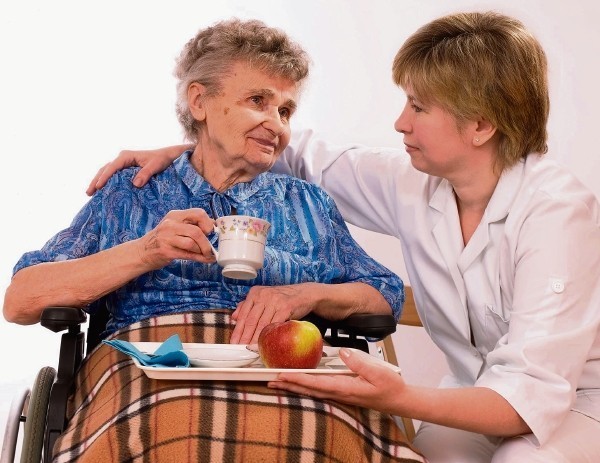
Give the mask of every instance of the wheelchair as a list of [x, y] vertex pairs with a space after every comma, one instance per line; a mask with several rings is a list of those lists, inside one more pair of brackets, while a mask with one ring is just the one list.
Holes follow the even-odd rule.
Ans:
[[[66, 415], [67, 401], [72, 389], [73, 380], [85, 356], [92, 351], [102, 340], [102, 335], [108, 321], [108, 311], [104, 308], [90, 314], [87, 332], [87, 339], [82, 327], [88, 317], [83, 310], [70, 307], [50, 307], [44, 310], [40, 324], [56, 333], [66, 331], [61, 337], [60, 350], [57, 369], [49, 366], [40, 370], [31, 389], [25, 389], [13, 399], [6, 426], [0, 459], [0, 463], [12, 463], [15, 458], [19, 432], [23, 426], [23, 435], [21, 453], [21, 462], [50, 462], [52, 458], [52, 450], [57, 439], [66, 427]], [[322, 333], [325, 342], [334, 347], [354, 347], [369, 353], [369, 342], [373, 339], [384, 339], [396, 330], [396, 320], [390, 315], [357, 314], [340, 321], [325, 320], [311, 313], [304, 319], [314, 323]]]

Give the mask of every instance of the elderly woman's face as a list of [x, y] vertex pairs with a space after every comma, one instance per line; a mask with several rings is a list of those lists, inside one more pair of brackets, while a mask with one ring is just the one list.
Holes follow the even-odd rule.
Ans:
[[213, 149], [218, 151], [219, 156], [225, 164], [238, 166], [249, 172], [257, 174], [269, 170], [290, 140], [290, 118], [295, 111], [298, 92], [298, 84], [283, 77], [270, 75], [262, 71], [250, 68], [246, 63], [236, 63], [229, 74], [222, 79], [222, 88], [218, 95], [206, 98], [203, 103], [205, 126], [200, 137], [204, 149]]

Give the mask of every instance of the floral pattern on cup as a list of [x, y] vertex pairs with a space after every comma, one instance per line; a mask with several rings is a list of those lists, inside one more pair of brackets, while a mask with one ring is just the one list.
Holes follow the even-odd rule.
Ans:
[[225, 219], [221, 218], [217, 219], [217, 224], [221, 234], [227, 234], [227, 232], [235, 232], [242, 231], [255, 236], [262, 236], [266, 239], [268, 232], [270, 228], [270, 224], [264, 220], [246, 216], [230, 216]]

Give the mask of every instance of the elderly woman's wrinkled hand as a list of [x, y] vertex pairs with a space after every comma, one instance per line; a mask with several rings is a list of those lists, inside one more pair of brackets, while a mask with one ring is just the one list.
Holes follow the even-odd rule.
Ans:
[[302, 318], [312, 310], [314, 302], [311, 297], [312, 293], [309, 288], [311, 283], [279, 286], [255, 286], [251, 288], [245, 300], [239, 303], [231, 318], [236, 324], [230, 340], [231, 343], [252, 344], [257, 342], [259, 334], [265, 326], [271, 323]]
[[157, 226], [140, 239], [140, 256], [142, 261], [152, 269], [158, 269], [167, 265], [176, 259], [185, 259], [203, 263], [210, 263], [216, 260], [206, 235], [210, 234], [214, 228], [214, 221], [203, 209], [192, 208], [185, 210], [173, 210], [166, 214]]

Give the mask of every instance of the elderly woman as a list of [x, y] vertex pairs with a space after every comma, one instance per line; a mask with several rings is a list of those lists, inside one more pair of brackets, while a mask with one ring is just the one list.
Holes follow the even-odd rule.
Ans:
[[[4, 313], [7, 320], [24, 324], [37, 322], [44, 307], [56, 305], [93, 308], [101, 300], [111, 314], [106, 334], [124, 340], [162, 340], [176, 332], [186, 341], [253, 343], [264, 326], [270, 322], [301, 318], [311, 312], [334, 320], [359, 312], [399, 315], [404, 294], [399, 278], [367, 256], [352, 239], [332, 200], [320, 188], [289, 176], [267, 173], [290, 140], [290, 124], [309, 65], [304, 51], [281, 32], [256, 21], [227, 20], [200, 31], [184, 48], [174, 70], [178, 81], [177, 115], [195, 148], [183, 154], [175, 164], [140, 190], [131, 186], [136, 169], [122, 171], [78, 213], [71, 226], [56, 235], [41, 250], [27, 253], [19, 260], [5, 298]], [[207, 461], [283, 461], [317, 452], [339, 461], [354, 460], [368, 448], [368, 455], [389, 460], [403, 446], [402, 437], [389, 417], [349, 408], [339, 412], [350, 419], [343, 425], [334, 416], [302, 411], [323, 408], [318, 403], [306, 402], [299, 409], [292, 404], [274, 408], [266, 404], [286, 401], [262, 386], [150, 381], [121, 354], [104, 344], [89, 357], [78, 378], [69, 427], [55, 447], [56, 461], [93, 460], [112, 451], [109, 461], [126, 461], [143, 456], [170, 461], [196, 461], [204, 454]], [[214, 218], [235, 212], [267, 219], [271, 224], [264, 268], [252, 281], [226, 279], [215, 262], [207, 236], [213, 231]], [[365, 439], [356, 439], [354, 420], [365, 424]], [[230, 312], [236, 327], [229, 332]], [[301, 434], [286, 438], [281, 431]], [[293, 430], [304, 419], [304, 429]], [[277, 423], [266, 429], [265, 422]]]
[[[549, 107], [545, 53], [536, 39], [515, 19], [495, 13], [460, 13], [436, 19], [413, 34], [399, 50], [393, 64], [393, 79], [406, 92], [407, 102], [394, 126], [403, 136], [407, 154], [390, 150], [329, 146], [303, 133], [284, 154], [279, 169], [298, 174], [306, 173], [335, 197], [347, 221], [400, 239], [419, 314], [428, 333], [445, 354], [452, 372], [437, 390], [406, 384], [401, 377], [368, 363], [359, 352], [341, 351], [346, 364], [360, 375], [344, 379], [285, 373], [272, 386], [423, 420], [414, 442], [431, 462], [459, 463], [566, 462], [600, 462], [600, 214], [599, 200], [564, 168], [545, 158]], [[126, 153], [102, 175], [101, 182], [118, 164], [132, 162], [131, 153]], [[148, 175], [161, 162], [155, 162], [138, 179]]]
[[[71, 226], [51, 239], [41, 250], [25, 254], [18, 262], [5, 298], [4, 315], [10, 321], [24, 324], [38, 322], [42, 309], [50, 305], [85, 307], [104, 296], [111, 316], [108, 334], [148, 317], [170, 313], [213, 308], [238, 307], [233, 317], [237, 322], [231, 342], [255, 342], [261, 328], [270, 322], [303, 317], [311, 311], [326, 318], [341, 319], [356, 311], [399, 315], [402, 302], [401, 281], [389, 271], [368, 257], [353, 241], [332, 200], [319, 188], [288, 176], [267, 173], [290, 140], [290, 123], [309, 66], [304, 52], [283, 35], [266, 29], [258, 23], [231, 21], [202, 31], [186, 45], [177, 63], [178, 94], [177, 113], [187, 138], [195, 143], [195, 150], [184, 153], [177, 163], [140, 191], [130, 185], [135, 169], [121, 173], [80, 211]], [[234, 212], [266, 219], [271, 225], [264, 269], [250, 282], [222, 278], [206, 236], [213, 231], [214, 218]]]

